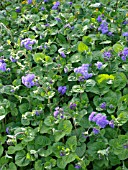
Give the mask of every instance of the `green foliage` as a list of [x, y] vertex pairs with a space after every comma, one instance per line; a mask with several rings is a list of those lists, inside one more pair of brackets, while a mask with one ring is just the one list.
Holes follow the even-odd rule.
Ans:
[[[4, 0], [0, 2], [0, 170], [22, 170], [26, 169], [37, 170], [74, 170], [78, 168], [81, 170], [107, 170], [111, 169], [120, 170], [124, 170], [128, 169], [128, 135], [127, 131], [128, 127], [128, 47], [127, 35], [128, 25], [128, 18], [127, 5], [126, 1], [105, 0], [95, 1], [97, 0], [88, 1], [80, 0], [69, 2], [64, 0], [56, 1], [61, 4], [57, 6], [53, 0], [46, 2], [42, 0], [33, 0], [30, 3], [26, 0], [14, 0], [12, 1]], [[92, 112], [101, 113], [100, 118], [89, 122], [89, 117]], [[104, 123], [102, 115], [108, 120], [105, 128], [101, 128], [96, 120], [102, 119], [102, 126]]]

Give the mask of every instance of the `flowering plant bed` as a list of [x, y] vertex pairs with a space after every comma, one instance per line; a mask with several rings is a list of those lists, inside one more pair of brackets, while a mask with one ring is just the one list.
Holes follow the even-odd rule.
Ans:
[[74, 0], [70, 1], [66, 0], [62, 0], [54, 2], [53, 0], [15, 0], [11, 1], [5, 0], [0, 3], [0, 105], [0, 170], [73, 170], [77, 169], [84, 170], [128, 170], [128, 67], [128, 7], [127, 2], [115, 0], [102, 0], [98, 1], [94, 0]]

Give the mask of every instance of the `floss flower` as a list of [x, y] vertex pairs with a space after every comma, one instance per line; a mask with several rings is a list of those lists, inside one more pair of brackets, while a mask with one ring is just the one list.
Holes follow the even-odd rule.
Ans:
[[4, 72], [6, 71], [6, 62], [5, 64], [4, 60], [0, 59], [0, 70]]
[[28, 0], [28, 2], [27, 0], [28, 4], [32, 4], [32, 0]]
[[60, 3], [61, 2], [57, 1], [52, 8], [52, 10], [57, 10], [60, 4]]
[[100, 108], [105, 110], [106, 108], [106, 102], [102, 102], [104, 103], [101, 103]]
[[75, 109], [77, 105], [74, 103], [70, 103], [70, 109], [73, 110]]
[[91, 77], [92, 77], [92, 73], [90, 73], [88, 72], [89, 66], [89, 64], [81, 64], [83, 65], [79, 67], [74, 69], [74, 72], [78, 74], [79, 72], [82, 76], [82, 79], [86, 80]]
[[66, 56], [64, 52], [62, 52], [59, 54], [63, 57], [61, 58], [66, 58]]
[[102, 20], [101, 16], [98, 16], [97, 20], [98, 22], [102, 22]]
[[100, 63], [99, 61], [95, 64], [97, 68], [97, 69], [101, 69], [103, 65], [101, 61]]
[[21, 46], [23, 46], [28, 50], [32, 50], [32, 45], [35, 44], [36, 41], [34, 40], [29, 39], [31, 38], [27, 38], [21, 41]]
[[124, 32], [122, 35], [125, 37], [128, 37], [128, 32]]
[[111, 56], [111, 52], [109, 51], [107, 51], [103, 53], [103, 57], [109, 59]]
[[95, 128], [93, 128], [93, 133], [95, 134], [99, 134], [100, 130]]
[[55, 118], [56, 118], [59, 114], [62, 119], [64, 116], [63, 117], [64, 113], [63, 108], [57, 107], [56, 106], [54, 113], [53, 114]]
[[124, 62], [128, 56], [128, 48], [124, 48], [124, 50], [118, 54], [121, 58]]
[[22, 82], [26, 87], [30, 88], [35, 85], [34, 78], [35, 80], [35, 75], [33, 74], [29, 74], [25, 76], [22, 76]]
[[104, 20], [103, 20], [99, 28], [98, 27], [98, 31], [101, 31], [103, 35], [104, 34], [107, 34], [109, 32], [108, 27], [108, 23]]
[[96, 112], [92, 112], [89, 117], [89, 121], [95, 122], [97, 126], [98, 125], [100, 128], [104, 128], [108, 125], [113, 128], [114, 128], [114, 122], [111, 120], [112, 121], [108, 121], [106, 116], [101, 114], [101, 113], [96, 114]]
[[65, 86], [62, 86], [58, 87], [58, 92], [62, 95], [64, 95], [66, 93], [67, 87]]

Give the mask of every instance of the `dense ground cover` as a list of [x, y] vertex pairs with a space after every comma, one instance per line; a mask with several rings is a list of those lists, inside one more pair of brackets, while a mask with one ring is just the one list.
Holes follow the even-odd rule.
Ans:
[[0, 1], [0, 133], [0, 170], [50, 170], [62, 170], [60, 169], [71, 170], [79, 169], [84, 170], [128, 170], [128, 69], [128, 6], [126, 1], [112, 0], [74, 0], [70, 2], [67, 0], [62, 0], [55, 2], [52, 0], [30, 0], [26, 1], [16, 0], [11, 1], [7, 0]]

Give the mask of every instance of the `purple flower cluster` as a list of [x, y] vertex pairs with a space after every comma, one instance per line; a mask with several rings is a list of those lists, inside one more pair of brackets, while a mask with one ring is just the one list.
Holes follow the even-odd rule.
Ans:
[[100, 130], [96, 128], [93, 128], [93, 133], [95, 134], [99, 134]]
[[59, 86], [58, 88], [58, 92], [62, 95], [64, 95], [66, 93], [67, 87], [65, 86]]
[[0, 59], [0, 70], [4, 72], [6, 71], [6, 62], [5, 64], [4, 60]]
[[109, 32], [108, 26], [108, 22], [107, 24], [106, 20], [101, 20], [103, 19], [99, 16], [98, 15], [97, 21], [102, 23], [100, 25], [100, 27], [99, 25], [98, 31], [101, 31], [102, 34], [106, 34], [110, 36], [112, 36], [112, 32]]
[[27, 0], [28, 4], [32, 4], [32, 0], [28, 0], [28, 2]]
[[11, 62], [17, 62], [17, 59], [16, 59], [11, 56], [10, 57]]
[[43, 7], [41, 7], [41, 10], [44, 11], [46, 9]]
[[66, 58], [66, 56], [64, 52], [60, 52], [60, 55], [63, 57], [61, 58]]
[[75, 167], [76, 169], [80, 169], [82, 167], [80, 165], [76, 164]]
[[68, 2], [69, 5], [72, 5], [74, 3], [72, 2]]
[[62, 119], [64, 116], [63, 117], [64, 113], [63, 108], [57, 107], [56, 106], [54, 113], [53, 114], [55, 118], [56, 118], [59, 114]]
[[89, 121], [95, 122], [100, 128], [104, 128], [108, 125], [110, 125], [110, 127], [114, 128], [114, 122], [112, 121], [108, 121], [106, 116], [105, 116], [100, 113], [96, 114], [96, 112], [92, 112], [89, 117]]
[[70, 109], [73, 110], [75, 109], [77, 105], [74, 103], [70, 103]]
[[101, 69], [103, 65], [101, 61], [100, 63], [99, 61], [95, 64], [98, 70], [99, 69], [100, 70]]
[[52, 8], [53, 10], [57, 10], [60, 4], [60, 3], [61, 2], [57, 1]]
[[61, 22], [61, 19], [57, 17], [54, 19], [59, 22]]
[[32, 50], [32, 45], [35, 44], [36, 41], [34, 40], [29, 39], [31, 38], [27, 38], [21, 41], [21, 46], [23, 46], [28, 50]]
[[74, 69], [75, 74], [76, 73], [78, 73], [82, 74], [82, 78], [83, 80], [87, 80], [88, 78], [92, 77], [92, 73], [88, 73], [89, 65], [90, 64], [81, 64], [83, 65], [79, 67]]
[[106, 109], [106, 102], [102, 102], [104, 103], [101, 103], [100, 108], [104, 110]]
[[103, 53], [103, 57], [106, 59], [109, 59], [111, 56], [111, 52], [110, 51], [106, 51]]
[[122, 35], [125, 37], [128, 37], [128, 32], [124, 32]]
[[48, 2], [50, 0], [44, 0], [44, 3]]
[[97, 18], [98, 23], [99, 22], [102, 22], [102, 17], [99, 15]]
[[122, 22], [124, 23], [122, 24], [127, 25], [128, 24], [128, 20], [126, 20]]
[[22, 12], [21, 11], [21, 8], [19, 7], [17, 7], [15, 11], [18, 13]]
[[126, 59], [128, 56], [128, 48], [124, 48], [124, 50], [117, 55], [121, 56], [121, 59], [124, 61], [126, 61]]
[[33, 74], [27, 74], [26, 76], [22, 76], [22, 82], [26, 87], [30, 88], [35, 85], [34, 78], [35, 80], [35, 75]]

